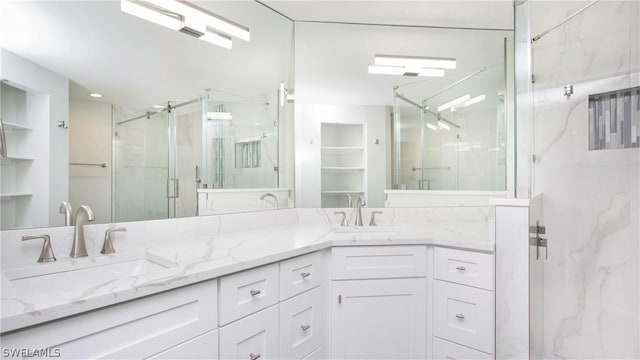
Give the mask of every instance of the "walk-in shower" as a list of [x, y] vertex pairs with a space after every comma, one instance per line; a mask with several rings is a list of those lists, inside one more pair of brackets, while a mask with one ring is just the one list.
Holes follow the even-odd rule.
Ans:
[[474, 71], [417, 101], [404, 96], [401, 87], [394, 88], [394, 101], [392, 121], [393, 153], [392, 157], [393, 183], [394, 189], [411, 190], [453, 190], [502, 191], [506, 190], [507, 139], [504, 64], [499, 64]]
[[147, 220], [198, 215], [198, 189], [278, 188], [278, 110], [276, 105], [252, 99], [207, 91], [203, 95], [188, 101], [171, 101], [136, 114], [119, 115], [114, 127], [114, 170], [113, 221]]

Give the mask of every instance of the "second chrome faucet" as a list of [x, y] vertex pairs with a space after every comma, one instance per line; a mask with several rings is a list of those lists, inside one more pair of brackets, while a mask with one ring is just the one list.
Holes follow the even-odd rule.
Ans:
[[94, 215], [92, 209], [86, 205], [81, 205], [77, 210], [75, 215], [74, 224], [75, 224], [74, 235], [70, 256], [74, 258], [83, 257], [88, 256], [85, 243], [84, 232], [84, 224], [94, 220]]

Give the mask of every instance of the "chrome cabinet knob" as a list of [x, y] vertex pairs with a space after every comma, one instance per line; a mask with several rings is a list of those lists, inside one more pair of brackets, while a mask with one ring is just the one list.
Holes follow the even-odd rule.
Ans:
[[457, 270], [462, 272], [466, 271], [466, 268], [463, 266], [457, 266], [456, 268]]
[[306, 278], [310, 276], [312, 274], [309, 272], [304, 272], [300, 273], [300, 275], [302, 278]]
[[259, 353], [250, 353], [249, 356], [250, 360], [256, 360], [260, 358], [261, 356], [261, 354]]
[[310, 329], [312, 327], [309, 325], [301, 325], [301, 327], [302, 331], [306, 331]]
[[257, 295], [261, 294], [261, 290], [252, 290], [254, 289], [250, 290], [250, 294], [253, 296], [257, 296]]
[[463, 314], [456, 314], [455, 317], [460, 320], [464, 320], [465, 319], [465, 315]]

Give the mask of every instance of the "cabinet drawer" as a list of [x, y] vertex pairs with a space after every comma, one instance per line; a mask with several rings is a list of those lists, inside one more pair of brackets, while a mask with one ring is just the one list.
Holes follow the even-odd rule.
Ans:
[[220, 325], [224, 325], [245, 316], [270, 306], [276, 304], [278, 300], [278, 264], [276, 263], [226, 276], [220, 279], [219, 294], [219, 307], [220, 305], [219, 317]]
[[424, 277], [426, 274], [426, 246], [415, 245], [417, 246], [378, 246], [356, 247], [334, 247], [332, 250], [332, 278], [336, 280], [351, 279], [389, 278], [410, 277]]
[[167, 359], [218, 359], [218, 330], [214, 330], [183, 343], [168, 349], [160, 353], [149, 358], [154, 360]]
[[224, 327], [220, 328], [219, 345], [219, 359], [225, 359], [262, 360], [279, 358], [278, 345], [278, 306], [276, 305], [228, 325]]
[[320, 285], [322, 278], [322, 258], [320, 252], [310, 254], [301, 256], [280, 262], [280, 300], [286, 299]]
[[481, 352], [455, 343], [437, 338], [433, 338], [433, 360], [489, 360], [493, 359], [492, 355]]
[[207, 281], [73, 316], [2, 335], [2, 346], [6, 348], [60, 348], [60, 358], [70, 359], [121, 358], [145, 358], [157, 354], [161, 351], [183, 343], [216, 328], [217, 305], [216, 281]]
[[446, 248], [436, 247], [434, 256], [435, 260], [434, 270], [436, 279], [477, 287], [489, 290], [493, 290], [493, 255], [491, 254], [469, 251]]
[[319, 348], [304, 358], [302, 359], [305, 360], [322, 360], [326, 358], [323, 355], [323, 353], [322, 348]]
[[320, 347], [322, 339], [322, 292], [321, 288], [317, 288], [299, 295], [280, 303], [280, 357], [283, 359], [302, 359]]
[[493, 352], [493, 295], [491, 291], [435, 280], [434, 285], [434, 335], [490, 354]]

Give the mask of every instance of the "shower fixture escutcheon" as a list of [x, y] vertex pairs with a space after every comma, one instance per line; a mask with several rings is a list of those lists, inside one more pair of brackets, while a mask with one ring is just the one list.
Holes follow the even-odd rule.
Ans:
[[564, 97], [565, 95], [567, 99], [570, 99], [571, 95], [573, 95], [574, 91], [573, 90], [573, 85], [569, 84], [565, 85], [563, 89], [564, 89]]

